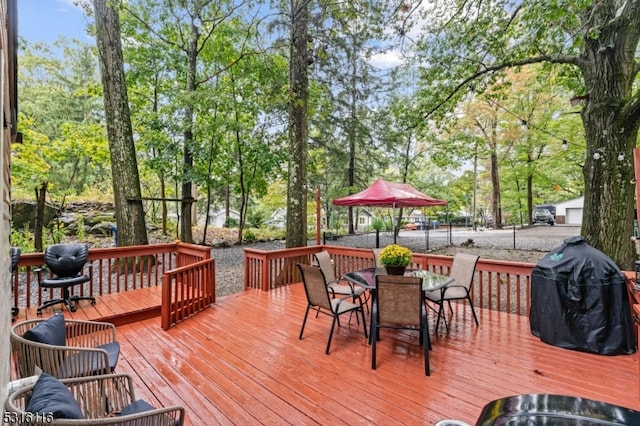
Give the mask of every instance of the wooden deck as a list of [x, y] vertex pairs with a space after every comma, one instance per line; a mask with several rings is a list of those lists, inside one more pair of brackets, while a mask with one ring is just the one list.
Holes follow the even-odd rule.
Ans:
[[[67, 309], [62, 309], [62, 304], [43, 309], [42, 317], [48, 317], [54, 313], [62, 310], [66, 317], [74, 319], [104, 321], [110, 322], [118, 326], [146, 319], [159, 317], [162, 297], [162, 287], [157, 286], [117, 293], [107, 294], [96, 296], [96, 304], [92, 305], [90, 301], [84, 300], [78, 302], [76, 312], [71, 312]], [[38, 307], [20, 308], [18, 315], [14, 317], [15, 321], [20, 321], [39, 318], [36, 312]]]
[[[421, 352], [416, 334], [383, 330], [379, 345], [377, 370], [371, 370], [371, 351], [356, 321], [337, 329], [329, 355], [324, 354], [331, 318], [310, 316], [302, 341], [298, 337], [306, 303], [303, 286], [296, 284], [267, 292], [252, 290], [218, 299], [215, 305], [166, 331], [161, 330], [159, 317], [117, 327], [123, 353], [116, 371], [132, 374], [138, 396], [158, 405], [180, 404], [186, 408], [188, 424], [420, 424], [430, 425], [443, 418], [453, 418], [473, 423], [486, 403], [504, 396], [527, 393], [552, 393], [586, 397], [640, 410], [637, 354], [625, 356], [602, 356], [566, 350], [545, 344], [531, 334], [527, 317], [479, 309], [480, 327], [475, 326], [470, 311], [457, 307], [449, 335], [434, 335], [435, 314], [430, 314], [433, 349], [431, 353], [431, 377], [424, 376]], [[134, 306], [142, 300], [139, 296], [131, 302]]]

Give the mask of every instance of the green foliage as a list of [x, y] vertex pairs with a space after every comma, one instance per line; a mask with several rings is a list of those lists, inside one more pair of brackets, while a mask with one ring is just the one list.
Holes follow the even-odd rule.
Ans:
[[61, 39], [55, 43], [56, 51], [43, 44], [30, 44], [24, 40], [21, 46], [20, 63], [18, 80], [20, 101], [19, 131], [23, 132], [23, 143], [12, 145], [12, 186], [15, 194], [32, 197], [34, 187], [39, 187], [45, 181], [49, 182], [48, 190], [54, 196], [60, 197], [87, 194], [98, 199], [111, 192], [109, 153], [103, 125], [98, 118], [104, 115], [95, 53], [92, 47], [79, 41]]
[[[67, 234], [64, 226], [59, 225], [54, 223], [51, 228], [47, 229], [45, 233], [45, 238], [52, 244], [57, 244], [61, 243]], [[44, 246], [49, 245], [45, 243]]]
[[[22, 253], [31, 253], [35, 251], [34, 233], [29, 228], [27, 223], [22, 229], [11, 228], [11, 233], [10, 240], [12, 245], [20, 248]], [[49, 245], [60, 243], [66, 237], [66, 233], [60, 228], [54, 227], [43, 229], [43, 246], [45, 247]]]
[[[566, 102], [572, 95], [588, 93], [583, 76], [572, 64], [550, 63], [538, 67], [488, 68], [493, 65], [510, 64], [532, 57], [563, 59], [579, 53], [586, 43], [603, 44], [612, 33], [606, 26], [579, 21], [583, 15], [599, 19], [611, 5], [602, 3], [603, 12], [591, 15], [592, 1], [528, 1], [514, 8], [510, 2], [432, 2], [428, 15], [419, 16], [420, 6], [409, 16], [393, 2], [362, 2], [358, 0], [314, 9], [312, 23], [323, 29], [310, 31], [314, 62], [307, 68], [310, 73], [308, 179], [309, 208], [314, 208], [311, 190], [320, 185], [322, 209], [330, 215], [329, 228], [343, 231], [346, 211], [333, 209], [330, 200], [363, 189], [378, 176], [407, 181], [433, 197], [448, 200], [449, 217], [470, 213], [474, 192], [478, 210], [488, 209], [497, 195], [507, 222], [526, 214], [527, 202], [560, 202], [585, 192], [585, 132], [579, 114]], [[179, 198], [183, 182], [197, 182], [200, 210], [206, 202], [217, 207], [229, 201], [232, 207], [249, 206], [246, 225], [258, 228], [273, 211], [287, 205], [288, 128], [284, 119], [291, 93], [288, 83], [288, 51], [281, 45], [268, 45], [289, 34], [266, 34], [241, 7], [234, 10], [231, 2], [178, 2], [167, 0], [140, 0], [122, 3], [122, 22], [130, 105], [144, 196]], [[33, 197], [33, 188], [47, 180], [54, 201], [72, 197], [111, 198], [110, 159], [104, 132], [104, 117], [94, 48], [77, 41], [61, 41], [54, 46], [21, 42], [19, 75], [20, 125], [24, 143], [12, 145], [12, 196]], [[421, 23], [421, 36], [401, 45], [408, 61], [402, 66], [381, 69], [373, 66], [380, 50], [393, 47], [385, 36], [389, 22], [398, 35], [410, 34], [409, 22]], [[199, 16], [195, 77], [189, 81], [188, 37], [192, 26], [188, 16]], [[390, 214], [379, 212], [372, 229], [392, 230]], [[499, 194], [492, 192], [491, 158], [498, 164]], [[160, 203], [147, 204], [150, 223], [160, 214]], [[445, 217], [445, 208], [429, 209], [428, 215]], [[193, 167], [184, 167], [185, 153], [193, 154]], [[530, 129], [522, 131], [520, 118], [526, 118]], [[568, 141], [568, 150], [561, 150], [562, 139]], [[194, 120], [184, 120], [190, 110]]]
[[386, 229], [384, 221], [380, 218], [377, 218], [373, 220], [371, 225], [371, 229], [379, 231], [382, 231]]
[[265, 228], [257, 228], [252, 230], [256, 236], [256, 241], [266, 241], [281, 240], [285, 239], [285, 229]]
[[246, 242], [251, 243], [257, 241], [257, 236], [253, 229], [246, 229], [243, 234], [243, 240]]
[[80, 241], [84, 241], [86, 238], [85, 222], [83, 217], [81, 215], [77, 215], [75, 219], [76, 231], [76, 236]]
[[232, 217], [227, 217], [225, 220], [224, 227], [227, 228], [237, 228], [239, 224], [238, 220]]
[[249, 227], [258, 228], [262, 227], [265, 220], [265, 216], [264, 212], [257, 209], [255, 209], [248, 215], [247, 220], [247, 224]]
[[28, 227], [24, 227], [23, 229], [19, 230], [11, 228], [11, 233], [10, 240], [11, 246], [19, 247], [22, 253], [29, 253], [34, 252], [34, 235], [28, 229]]

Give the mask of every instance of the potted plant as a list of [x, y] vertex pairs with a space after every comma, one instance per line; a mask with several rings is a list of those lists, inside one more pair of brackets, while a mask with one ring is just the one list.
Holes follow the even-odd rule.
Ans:
[[393, 275], [403, 275], [406, 267], [410, 264], [412, 257], [412, 252], [409, 248], [395, 244], [392, 244], [385, 247], [380, 253], [380, 261], [382, 265], [386, 267], [387, 273]]

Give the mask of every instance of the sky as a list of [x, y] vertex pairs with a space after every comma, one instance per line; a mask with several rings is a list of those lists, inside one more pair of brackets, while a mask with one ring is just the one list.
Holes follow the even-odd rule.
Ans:
[[[76, 38], [89, 43], [95, 43], [94, 39], [88, 36], [85, 30], [88, 21], [81, 8], [73, 4], [74, 0], [18, 0], [18, 29], [19, 35], [31, 43], [44, 42], [51, 44], [57, 40], [60, 34], [69, 38]], [[399, 65], [402, 60], [398, 53], [394, 51], [376, 55], [371, 61], [372, 65], [382, 68], [389, 68]]]
[[87, 18], [79, 7], [73, 5], [73, 0], [18, 0], [18, 33], [28, 41], [33, 43], [41, 41], [51, 44], [61, 35], [70, 38], [77, 38], [86, 42], [95, 42], [86, 33]]

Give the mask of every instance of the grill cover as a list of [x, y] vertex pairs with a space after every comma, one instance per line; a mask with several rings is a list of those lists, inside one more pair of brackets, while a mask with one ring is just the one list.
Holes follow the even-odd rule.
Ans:
[[624, 276], [616, 264], [605, 254], [589, 245], [580, 236], [566, 239], [561, 246], [556, 248], [546, 255], [534, 268], [532, 273], [531, 288], [530, 326], [532, 333], [546, 343], [568, 349], [607, 355], [630, 354], [635, 352], [635, 342], [632, 319]]

